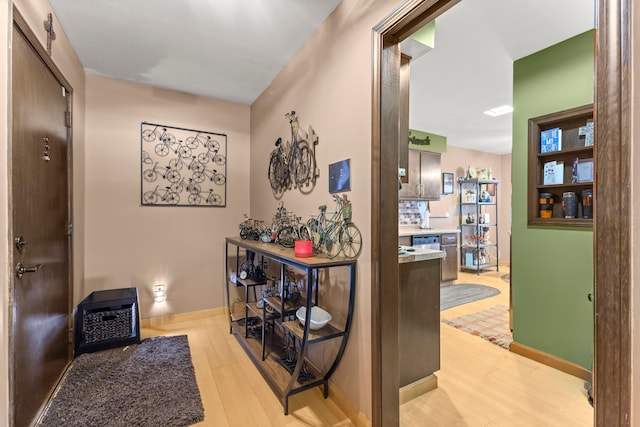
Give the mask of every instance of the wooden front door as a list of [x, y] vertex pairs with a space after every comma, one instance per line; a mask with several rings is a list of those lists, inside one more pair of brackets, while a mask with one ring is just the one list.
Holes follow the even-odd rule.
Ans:
[[10, 170], [11, 190], [10, 200], [12, 259], [14, 270], [12, 284], [10, 368], [10, 387], [13, 425], [30, 426], [38, 416], [71, 359], [70, 332], [70, 320], [72, 287], [70, 277], [69, 140], [66, 119], [70, 96], [21, 31], [14, 24], [12, 52], [12, 129]]

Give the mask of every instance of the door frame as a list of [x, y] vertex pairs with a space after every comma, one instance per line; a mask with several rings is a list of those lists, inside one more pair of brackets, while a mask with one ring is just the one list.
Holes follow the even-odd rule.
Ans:
[[[595, 351], [593, 376], [594, 380], [594, 426], [608, 425], [629, 426], [631, 421], [631, 255], [630, 251], [631, 217], [619, 214], [631, 210], [630, 180], [632, 107], [631, 100], [631, 0], [596, 0], [597, 19], [595, 68], [596, 166], [595, 190], [598, 199], [594, 209]], [[372, 269], [371, 279], [372, 343], [372, 423], [374, 427], [399, 426], [397, 317], [398, 313], [397, 283], [398, 279], [397, 250], [385, 243], [397, 239], [398, 214], [397, 210], [398, 194], [397, 180], [400, 54], [398, 43], [457, 3], [460, 0], [408, 0], [395, 9], [374, 27], [372, 33], [372, 205], [371, 209]]]
[[[36, 54], [66, 91], [67, 109], [69, 115], [67, 129], [67, 205], [69, 226], [68, 249], [68, 275], [69, 299], [67, 304], [69, 317], [68, 330], [68, 351], [69, 357], [68, 366], [72, 360], [73, 342], [72, 343], [73, 319], [72, 313], [74, 288], [73, 241], [72, 225], [73, 221], [73, 148], [72, 140], [73, 90], [70, 84], [48, 54], [27, 22], [14, 5], [12, 9], [12, 24], [24, 37]], [[14, 282], [13, 273], [11, 271], [9, 284], [11, 288], [9, 292], [8, 311], [9, 352], [8, 356], [9, 380], [9, 421], [14, 423], [14, 407], [15, 403], [13, 385], [15, 372], [13, 372], [14, 360], [14, 331], [13, 315], [14, 295], [13, 290]], [[8, 130], [13, 129], [12, 106], [13, 93], [11, 92], [13, 67], [11, 55], [9, 55], [9, 93]], [[13, 199], [13, 195], [10, 191], [8, 201], [8, 229], [13, 230], [13, 223], [12, 210], [10, 204]], [[10, 238], [8, 242], [9, 266], [13, 266], [15, 262], [13, 255], [13, 243]], [[7, 165], [8, 187], [12, 189], [12, 165], [9, 160]], [[11, 152], [13, 143], [11, 130], [8, 136], [8, 152]], [[10, 31], [10, 42], [12, 43], [12, 31]]]

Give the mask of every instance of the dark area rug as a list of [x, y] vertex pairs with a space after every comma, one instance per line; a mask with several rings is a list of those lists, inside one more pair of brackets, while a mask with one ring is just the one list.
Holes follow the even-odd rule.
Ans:
[[508, 349], [513, 340], [512, 333], [509, 327], [509, 312], [507, 307], [502, 305], [498, 305], [482, 311], [451, 319], [443, 319], [442, 322], [468, 333], [475, 335], [502, 347]]
[[147, 338], [139, 344], [79, 355], [65, 374], [41, 422], [41, 426], [149, 426], [178, 427], [187, 426], [204, 420], [204, 411], [192, 364], [187, 335]]
[[489, 286], [477, 284], [454, 284], [452, 285], [441, 286], [440, 291], [440, 297], [441, 311], [457, 306], [465, 304], [500, 294], [500, 290]]

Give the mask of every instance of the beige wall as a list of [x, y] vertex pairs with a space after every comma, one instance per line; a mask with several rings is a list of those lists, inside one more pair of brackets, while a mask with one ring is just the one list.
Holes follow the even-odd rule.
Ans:
[[[442, 172], [454, 173], [456, 184], [458, 178], [466, 176], [467, 169], [470, 164], [476, 167], [491, 167], [495, 179], [499, 180], [498, 208], [499, 222], [498, 226], [499, 258], [501, 262], [510, 262], [509, 245], [511, 194], [511, 155], [497, 155], [448, 145], [447, 152], [442, 154], [441, 159]], [[442, 196], [440, 201], [430, 202], [430, 210], [432, 217], [430, 225], [436, 228], [459, 228], [459, 212], [458, 208], [459, 194], [457, 183], [454, 187], [454, 194]], [[438, 218], [449, 214], [449, 218]]]
[[[238, 225], [249, 210], [249, 106], [165, 90], [139, 84], [87, 74], [87, 90], [86, 209], [85, 295], [95, 290], [134, 286], [138, 287], [142, 318], [226, 306], [224, 290], [224, 237], [238, 234]], [[140, 206], [140, 126], [143, 121], [190, 129], [227, 134], [227, 196], [225, 208], [201, 207], [164, 207]], [[167, 302], [159, 304], [152, 303], [152, 288], [155, 283], [165, 283]]]
[[251, 107], [251, 216], [269, 221], [278, 203], [271, 191], [266, 177], [269, 155], [277, 138], [290, 139], [288, 123], [283, 114], [291, 110], [297, 111], [302, 129], [313, 126], [319, 137], [317, 149], [317, 161], [320, 173], [316, 188], [307, 196], [294, 189], [283, 195], [285, 206], [305, 218], [317, 213], [317, 206], [321, 204], [333, 205], [328, 190], [327, 170], [330, 163], [351, 158], [351, 191], [347, 194], [353, 205], [353, 220], [363, 233], [364, 245], [358, 261], [356, 299], [353, 327], [344, 358], [332, 379], [339, 388], [367, 418], [371, 418], [371, 308], [370, 293], [371, 261], [371, 223], [370, 219], [371, 201], [371, 107], [372, 67], [371, 50], [372, 28], [400, 2], [394, 0], [382, 1], [344, 0]]
[[[56, 32], [56, 39], [53, 44], [52, 59], [73, 88], [73, 187], [74, 191], [73, 199], [74, 235], [73, 239], [74, 263], [74, 295], [82, 286], [84, 270], [84, 71], [63, 30], [54, 16], [54, 28]], [[0, 425], [8, 425], [9, 404], [8, 399], [8, 349], [9, 327], [8, 323], [11, 283], [13, 275], [6, 243], [0, 246], [0, 270], [5, 272], [0, 278], [0, 354]], [[46, 47], [46, 36], [42, 23], [52, 11], [47, 0], [0, 0], [0, 46], [8, 46], [12, 21], [12, 7], [16, 7], [36, 34], [41, 44]], [[0, 49], [0, 63], [4, 64], [0, 69], [0, 136], [0, 164], [6, 166], [2, 170], [9, 171], [7, 154], [10, 138], [10, 120], [8, 110], [11, 100], [9, 95], [10, 49]], [[9, 178], [8, 173], [0, 174], [0, 200], [7, 201], [0, 206], [0, 232], [7, 237], [10, 230], [8, 211], [8, 192]]]

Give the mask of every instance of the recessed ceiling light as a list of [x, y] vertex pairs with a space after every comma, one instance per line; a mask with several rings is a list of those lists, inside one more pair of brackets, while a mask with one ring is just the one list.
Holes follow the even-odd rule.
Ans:
[[497, 107], [483, 112], [484, 114], [495, 117], [513, 112], [513, 107], [509, 105], [502, 105], [504, 106]]

